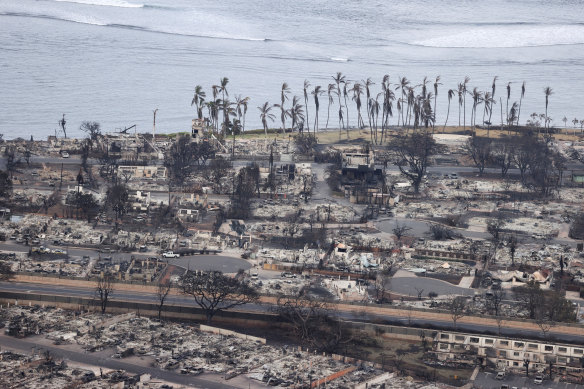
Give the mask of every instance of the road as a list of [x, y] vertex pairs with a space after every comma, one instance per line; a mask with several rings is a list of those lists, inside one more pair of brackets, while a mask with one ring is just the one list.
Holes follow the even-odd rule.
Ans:
[[40, 346], [36, 343], [22, 339], [18, 339], [0, 334], [0, 344], [3, 350], [7, 348], [20, 353], [29, 354], [33, 348], [40, 353], [48, 350], [52, 356], [58, 359], [111, 369], [117, 370], [121, 369], [133, 374], [150, 374], [153, 379], [158, 379], [182, 385], [186, 385], [192, 387], [214, 389], [233, 388], [233, 386], [219, 382], [208, 380], [199, 376], [195, 377], [187, 375], [183, 375], [170, 371], [161, 370], [156, 368], [142, 366], [124, 362], [119, 359], [114, 359], [90, 353], [85, 353], [68, 350], [59, 347], [44, 345]]
[[[357, 306], [353, 305], [337, 304], [338, 315], [343, 319], [354, 321], [397, 323], [403, 325], [410, 325], [429, 326], [433, 328], [439, 328], [452, 329], [452, 322], [447, 315], [443, 315], [444, 319], [424, 318], [424, 312], [400, 310], [390, 308], [381, 310], [379, 305], [363, 305]], [[3, 281], [0, 285], [0, 291], [39, 294], [71, 296], [88, 298], [92, 298], [94, 294], [94, 289], [67, 286], [9, 282]], [[130, 291], [118, 290], [113, 293], [112, 299], [121, 301], [130, 302], [155, 303], [157, 297], [153, 294]], [[457, 326], [458, 331], [466, 331], [478, 333], [498, 333], [497, 325], [491, 325], [483, 321], [479, 323], [468, 323], [461, 319]], [[506, 327], [504, 322], [500, 334], [511, 336], [520, 336], [526, 338], [536, 338], [541, 335], [541, 331], [522, 328], [519, 332], [518, 328]], [[270, 313], [273, 305], [266, 303], [249, 304], [233, 310], [260, 313]], [[167, 305], [176, 305], [196, 307], [195, 303], [191, 297], [180, 295], [169, 295]], [[556, 332], [552, 329], [549, 333], [559, 341], [584, 343], [584, 336]]]
[[474, 383], [474, 388], [481, 389], [500, 389], [504, 384], [508, 385], [508, 388], [539, 388], [537, 387], [552, 389], [582, 389], [584, 386], [582, 385], [554, 382], [549, 379], [549, 375], [541, 375], [544, 379], [542, 384], [534, 384], [534, 379], [538, 374], [530, 371], [530, 377], [509, 374], [503, 380], [495, 380], [495, 373], [481, 372], [477, 376]]

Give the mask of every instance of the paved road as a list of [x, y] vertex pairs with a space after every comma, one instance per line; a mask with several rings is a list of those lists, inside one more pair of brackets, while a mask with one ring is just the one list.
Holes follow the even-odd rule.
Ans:
[[412, 296], [417, 296], [418, 294], [417, 290], [423, 290], [423, 296], [428, 296], [428, 292], [434, 292], [441, 296], [448, 295], [461, 295], [472, 296], [475, 294], [475, 290], [456, 286], [444, 281], [426, 277], [395, 277], [388, 281], [387, 288], [396, 293]]
[[[388, 311], [388, 313], [376, 314], [347, 308], [341, 304], [338, 308], [340, 317], [345, 320], [396, 323], [404, 325], [422, 325], [452, 330], [452, 321], [420, 318], [416, 318], [414, 310], [411, 315], [394, 311]], [[66, 286], [8, 282], [0, 282], [0, 291], [6, 291], [26, 293], [35, 293], [53, 295], [59, 295], [92, 298], [94, 293], [93, 289]], [[121, 301], [155, 303], [157, 297], [153, 294], [119, 290], [114, 292], [112, 299]], [[469, 331], [481, 333], [489, 332], [495, 334], [499, 331], [496, 325], [465, 323], [459, 323], [457, 327], [459, 331]], [[541, 336], [541, 331], [522, 329], [520, 335], [515, 328], [502, 328], [501, 334], [519, 336], [527, 338]], [[197, 306], [191, 297], [179, 295], [170, 295], [167, 301], [169, 305]], [[236, 310], [261, 313], [270, 312], [272, 308], [271, 304], [264, 303], [262, 304], [247, 304]], [[584, 336], [554, 333], [552, 329], [551, 334], [560, 341], [584, 343]]]
[[133, 374], [150, 374], [153, 379], [158, 379], [182, 385], [187, 385], [191, 387], [215, 389], [224, 388], [233, 388], [232, 385], [225, 384], [208, 380], [203, 378], [183, 375], [173, 372], [150, 367], [145, 367], [125, 362], [118, 359], [106, 358], [89, 353], [84, 353], [67, 350], [57, 347], [44, 345], [39, 347], [36, 343], [21, 339], [17, 339], [0, 334], [0, 345], [2, 345], [2, 349], [8, 348], [12, 350], [22, 352], [26, 354], [30, 353], [34, 347], [41, 353], [47, 350], [56, 358], [72, 361], [89, 365], [105, 367], [109, 369], [122, 369]]
[[508, 375], [502, 380], [495, 380], [495, 373], [488, 373], [482, 372], [477, 375], [474, 384], [474, 388], [481, 389], [500, 389], [504, 383], [510, 388], [514, 387], [520, 389], [527, 388], [531, 389], [538, 388], [561, 389], [580, 389], [584, 388], [583, 385], [570, 384], [566, 383], [554, 382], [549, 379], [549, 376], [543, 375], [544, 379], [542, 384], [534, 384], [534, 379], [537, 374], [530, 372], [530, 377], [514, 375]]

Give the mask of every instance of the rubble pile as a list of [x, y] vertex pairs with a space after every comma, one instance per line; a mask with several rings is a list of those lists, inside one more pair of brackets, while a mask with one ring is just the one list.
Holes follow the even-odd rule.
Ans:
[[88, 388], [97, 389], [133, 387], [140, 383], [145, 387], [156, 389], [169, 387], [164, 382], [152, 382], [147, 375], [141, 376], [135, 376], [121, 370], [107, 371], [97, 374], [93, 371], [85, 368], [71, 367], [63, 361], [54, 360], [49, 354], [28, 356], [3, 350], [0, 354], [0, 382], [6, 387], [24, 387], [32, 389]]
[[[339, 372], [352, 368], [352, 365], [344, 363], [323, 355], [304, 352], [300, 352], [283, 348], [276, 359], [268, 363], [264, 364], [250, 372], [247, 376], [253, 379], [261, 381], [273, 386], [287, 386], [299, 383], [306, 383], [315, 381], [332, 375]], [[331, 381], [327, 382], [326, 386], [332, 388], [343, 388], [352, 387], [356, 384], [363, 382], [380, 373], [380, 371], [372, 368], [360, 368]]]
[[0, 319], [6, 328], [7, 334], [14, 336], [22, 337], [44, 333], [53, 333], [51, 336], [57, 339], [60, 335], [71, 332], [88, 331], [91, 326], [95, 326], [102, 318], [96, 314], [88, 314], [82, 315], [78, 312], [49, 307], [41, 307], [36, 306], [12, 306], [9, 308], [0, 310]]

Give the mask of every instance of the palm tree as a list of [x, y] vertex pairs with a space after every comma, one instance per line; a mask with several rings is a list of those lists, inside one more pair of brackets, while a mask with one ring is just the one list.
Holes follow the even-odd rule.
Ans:
[[326, 127], [328, 130], [328, 126], [330, 115], [330, 107], [333, 102], [334, 104], [334, 100], [333, 95], [338, 92], [335, 89], [335, 84], [331, 83], [332, 84], [328, 84], [327, 92], [328, 96], [328, 101], [327, 116]]
[[206, 105], [211, 119], [211, 123], [214, 130], [216, 133], [218, 130], [218, 117], [221, 104], [221, 100], [219, 99], [215, 99], [215, 100], [207, 102]]
[[267, 124], [267, 120], [271, 120], [273, 122], [275, 118], [274, 114], [270, 112], [273, 107], [267, 102], [266, 102], [261, 106], [256, 108], [258, 108], [260, 112], [260, 117], [265, 133], [266, 138], [267, 136], [267, 131], [268, 127]]
[[213, 85], [212, 88], [213, 100], [216, 100], [219, 93], [219, 88], [221, 88], [217, 85]]
[[449, 89], [447, 94], [448, 100], [448, 104], [447, 115], [445, 123], [443, 129], [443, 133], [445, 132], [445, 128], [447, 124], [449, 116], [450, 106], [451, 100], [455, 95], [456, 91], [452, 89]]
[[545, 100], [545, 109], [546, 123], [550, 124], [549, 123], [548, 118], [548, 110], [549, 98], [553, 93], [553, 92], [552, 88], [548, 86], [549, 87], [544, 88]]
[[[509, 112], [508, 105], [510, 97], [511, 91], [511, 83], [510, 81], [507, 85], [506, 90], [507, 88], [507, 93], [506, 110], [506, 117], [509, 118]], [[509, 121], [507, 124], [509, 125]]]
[[309, 126], [308, 106], [308, 89], [310, 88], [310, 84], [308, 80], [304, 80], [304, 84], [303, 89], [305, 103], [306, 113], [306, 128], [308, 132], [310, 131]]
[[568, 120], [566, 116], [564, 116], [562, 120], [564, 123], [564, 128], [567, 129], [567, 124]]
[[285, 106], [285, 101], [288, 100], [288, 94], [290, 93], [290, 89], [287, 83], [285, 81], [282, 85], [281, 90], [281, 102], [280, 104], [276, 104], [273, 106], [278, 107], [279, 107], [281, 111], [281, 115], [282, 131], [285, 132], [286, 130], [285, 124], [287, 113]]
[[250, 100], [250, 98], [249, 97], [245, 97], [242, 101], [241, 103], [243, 108], [243, 119], [242, 128], [242, 132], [246, 131], [245, 130], [246, 115], [248, 108], [248, 104]]
[[463, 110], [464, 130], [466, 130], [466, 99], [467, 89], [467, 85], [470, 80], [471, 79], [467, 76], [466, 76], [463, 82]]
[[398, 85], [395, 90], [401, 89], [401, 110], [402, 126], [406, 125], [405, 124], [403, 113], [403, 104], [405, 101], [405, 91], [407, 87], [408, 87], [410, 83], [409, 80], [408, 81], [406, 77], [400, 77], [398, 80]]
[[379, 96], [379, 93], [371, 103], [370, 105], [371, 115], [372, 117], [375, 130], [375, 141], [373, 142], [377, 143], [378, 121], [377, 121], [380, 108], [378, 100]]
[[575, 130], [579, 122], [577, 118], [575, 118], [572, 120], [573, 126], [574, 124], [574, 128]]
[[389, 77], [387, 74], [383, 79], [382, 84], [383, 101], [382, 118], [382, 129], [381, 142], [382, 144], [386, 133], [385, 129], [389, 126], [389, 117], [393, 115], [393, 100], [395, 99], [395, 95], [392, 89], [390, 88]]
[[[435, 115], [436, 111], [436, 104], [438, 93], [438, 86], [441, 85], [443, 85], [439, 82], [442, 76], [438, 75], [435, 80], [434, 85], [434, 103], [433, 110]], [[434, 132], [435, 125], [435, 121], [434, 120], [432, 131]]]
[[525, 80], [522, 84], [521, 90], [521, 94], [520, 99], [518, 112], [517, 117], [517, 126], [519, 126], [519, 121], [521, 110], [522, 100], [525, 94]]
[[345, 81], [343, 88], [343, 94], [345, 106], [347, 120], [346, 121], [346, 126], [347, 136], [349, 136], [349, 130], [350, 126], [349, 121], [349, 113], [348, 106], [347, 102], [348, 92], [350, 89], [350, 81]]
[[464, 88], [462, 83], [460, 83], [459, 82], [457, 91], [458, 95], [458, 120], [458, 127], [460, 127], [461, 121], [461, 110], [463, 103], [463, 88]]
[[240, 95], [236, 95], [234, 105], [235, 103], [235, 112], [237, 116], [237, 119], [241, 125], [242, 121], [241, 120], [243, 114], [244, 107], [247, 107], [247, 102], [249, 101], [249, 97], [244, 98]]
[[[370, 101], [371, 97], [370, 88], [374, 84], [371, 79], [372, 78], [367, 78], [367, 80], [363, 81], [362, 81], [365, 86], [367, 106], [367, 112], [370, 129], [371, 131], [371, 126], [370, 105]], [[389, 75], [385, 75], [383, 79], [385, 82], [386, 78], [389, 79]]]
[[321, 89], [321, 85], [317, 85], [311, 93], [314, 97], [315, 107], [315, 116], [314, 129], [314, 133], [316, 134], [319, 124], [319, 96], [323, 94], [325, 92]]
[[337, 88], [337, 93], [339, 108], [339, 136], [341, 136], [341, 121], [344, 124], [342, 112], [342, 107], [340, 98], [341, 94], [340, 83], [344, 84], [346, 79], [346, 77], [342, 75], [342, 73], [341, 72], [337, 72], [336, 76], [332, 77], [336, 84]]
[[236, 116], [236, 111], [234, 107], [234, 103], [233, 103], [227, 99], [226, 100], [222, 100], [220, 107], [223, 112], [224, 119], [222, 133], [225, 134], [229, 128], [231, 123], [230, 120], [230, 116]]
[[191, 106], [195, 105], [196, 106], [198, 119], [202, 119], [202, 109], [203, 105], [206, 95], [204, 91], [203, 90], [202, 86], [198, 85], [195, 88], [195, 90], [194, 95], [191, 104]]
[[427, 90], [427, 85], [429, 81], [428, 82], [427, 76], [425, 76], [422, 82], [422, 84], [420, 84], [422, 87], [422, 98], [426, 98]]
[[411, 119], [412, 115], [413, 114], [415, 109], [414, 105], [416, 101], [416, 97], [414, 92], [415, 86], [413, 87], [408, 87], [407, 90], [408, 90], [407, 97], [407, 106], [406, 117], [407, 121], [406, 124], [408, 127], [411, 123]]
[[[399, 120], [402, 113], [403, 103], [402, 105], [402, 100], [400, 97], [398, 100], [397, 98], [396, 106], [398, 113], [398, 120], [397, 125], [399, 128]], [[403, 123], [402, 124], [403, 126]]]
[[492, 105], [494, 101], [491, 92], [487, 91], [485, 91], [483, 95], [483, 101], [485, 105], [484, 107], [483, 114], [482, 125], [486, 124], [490, 127], [490, 122], [486, 121], [485, 120], [486, 115], [491, 113], [492, 111]]
[[361, 84], [360, 84], [356, 82], [353, 86], [352, 90], [353, 94], [352, 100], [355, 101], [358, 113], [358, 128], [365, 128], [364, 123], [361, 114], [361, 96], [363, 92]]
[[473, 109], [471, 115], [471, 124], [474, 128], [476, 131], [476, 113], [478, 105], [480, 105], [482, 101], [482, 93], [475, 87], [472, 92], [473, 105]]
[[483, 112], [483, 126], [486, 122], [488, 131], [487, 134], [489, 138], [490, 134], [490, 129], [491, 123], [492, 122], [488, 121], [485, 122], [485, 118], [486, 114], [488, 114], [490, 119], [493, 109], [492, 107], [494, 103], [495, 105], [495, 101], [492, 96], [491, 92], [486, 91], [484, 94], [483, 99], [485, 106]]
[[419, 109], [420, 111], [418, 116], [420, 120], [424, 125], [427, 130], [430, 124], [434, 127], [435, 115], [432, 109], [431, 101], [432, 99], [432, 92], [429, 92], [425, 98], [422, 98], [419, 104]]
[[[492, 83], [491, 97], [494, 103], [495, 100], [496, 84], [496, 82], [498, 78], [499, 77], [495, 76]], [[489, 114], [489, 118], [488, 119], [489, 123], [492, 123], [492, 119], [491, 121], [493, 111], [492, 110], [492, 106], [491, 104], [491, 109]]]
[[292, 130], [297, 127], [298, 123], [303, 123], [304, 119], [304, 116], [303, 105], [300, 104], [300, 99], [296, 96], [294, 96], [292, 102], [291, 107], [287, 112], [288, 116], [292, 119]]
[[[225, 96], [227, 95], [228, 97], [227, 84], [229, 83], [229, 79], [227, 77], [223, 77], [220, 81], [219, 90], [222, 94], [222, 100], [225, 101]], [[224, 122], [227, 122], [228, 118], [227, 119], [226, 114], [224, 110]]]

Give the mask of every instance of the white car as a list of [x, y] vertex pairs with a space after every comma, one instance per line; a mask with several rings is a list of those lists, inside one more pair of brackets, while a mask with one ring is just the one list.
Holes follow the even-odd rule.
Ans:
[[68, 152], [67, 151], [63, 151], [61, 154], [62, 158], [69, 158], [70, 156]]
[[534, 384], [541, 385], [543, 382], [543, 377], [539, 375], [537, 376], [536, 376], [534, 380]]
[[181, 256], [177, 253], [175, 253], [171, 251], [167, 251], [169, 252], [165, 252], [161, 255], [165, 258], [178, 258]]

